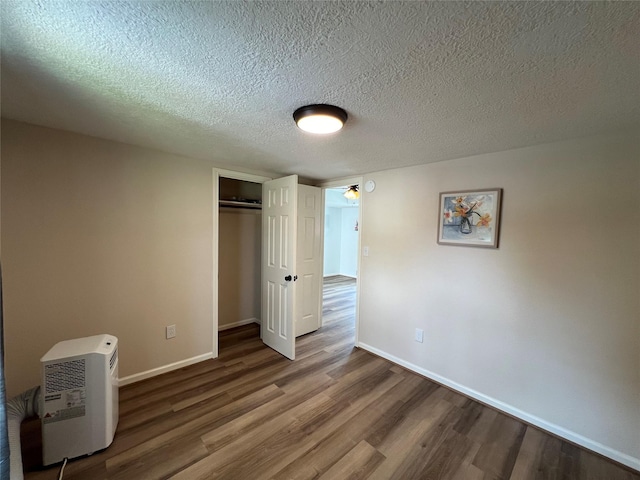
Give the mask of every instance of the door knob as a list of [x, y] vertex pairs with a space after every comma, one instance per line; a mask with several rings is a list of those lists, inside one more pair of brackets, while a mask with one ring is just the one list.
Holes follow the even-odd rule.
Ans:
[[292, 276], [290, 275], [288, 275], [284, 277], [285, 281], [290, 282], [292, 280]]

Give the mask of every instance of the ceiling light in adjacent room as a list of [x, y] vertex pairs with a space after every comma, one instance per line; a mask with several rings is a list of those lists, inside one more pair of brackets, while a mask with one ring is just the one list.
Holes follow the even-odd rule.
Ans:
[[335, 106], [323, 104], [317, 104], [300, 107], [293, 113], [293, 117], [298, 127], [304, 131], [311, 133], [322, 134], [334, 133], [342, 128], [348, 117], [347, 112], [341, 108]]
[[344, 194], [345, 197], [350, 200], [354, 200], [358, 199], [360, 195], [359, 193], [359, 189], [358, 185], [351, 185]]

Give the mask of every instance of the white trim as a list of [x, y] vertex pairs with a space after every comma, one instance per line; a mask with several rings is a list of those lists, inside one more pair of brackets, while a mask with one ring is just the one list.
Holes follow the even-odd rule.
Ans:
[[213, 231], [212, 238], [212, 257], [213, 261], [212, 270], [212, 328], [213, 333], [212, 338], [212, 354], [213, 358], [218, 358], [218, 325], [219, 285], [218, 281], [219, 269], [219, 206], [219, 179], [220, 177], [219, 170], [214, 168], [212, 172], [213, 185], [212, 194], [213, 207], [212, 212]]
[[[359, 227], [358, 244], [358, 257], [356, 282], [355, 325], [355, 346], [358, 347], [360, 346], [359, 338], [360, 334], [360, 307], [361, 291], [362, 265], [363, 261], [362, 248], [362, 241], [365, 230], [363, 219], [364, 217], [364, 210], [366, 203], [365, 199], [367, 194], [361, 195], [359, 199], [358, 222]], [[364, 177], [358, 177], [358, 185], [361, 187], [364, 183]]]
[[329, 188], [334, 188], [347, 186], [354, 185], [361, 185], [363, 181], [363, 176], [357, 176], [355, 177], [344, 177], [342, 178], [319, 182], [318, 185], [324, 189]]
[[119, 378], [118, 383], [119, 387], [120, 387], [134, 383], [166, 373], [172, 371], [206, 360], [213, 358], [212, 351], [204, 354], [194, 357], [159, 367], [125, 377]]
[[272, 179], [272, 177], [268, 177], [264, 176], [251, 174], [229, 170], [221, 169], [215, 169], [220, 177], [228, 178], [256, 183], [264, 183], [264, 182]]
[[618, 462], [640, 472], [640, 459], [621, 452], [552, 423], [546, 421], [536, 416], [462, 385], [447, 378], [408, 362], [369, 345], [360, 342], [359, 347], [387, 360], [404, 367], [412, 371], [485, 404], [511, 415], [553, 434]]
[[250, 318], [242, 320], [222, 325], [218, 325], [218, 331], [221, 331], [233, 328], [250, 324], [255, 323], [260, 325], [261, 323], [260, 319], [254, 318]]

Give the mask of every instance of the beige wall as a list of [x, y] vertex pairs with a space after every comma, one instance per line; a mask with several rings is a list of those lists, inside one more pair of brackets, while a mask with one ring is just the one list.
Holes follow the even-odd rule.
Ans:
[[[640, 468], [640, 193], [640, 148], [633, 136], [612, 136], [545, 145], [366, 175], [377, 183], [375, 191], [363, 197], [362, 245], [370, 248], [369, 256], [361, 258], [360, 342], [368, 348], [517, 414], [554, 430]], [[438, 197], [440, 191], [500, 187], [504, 189], [500, 248], [496, 250], [436, 245]], [[414, 341], [414, 328], [424, 328], [425, 343]]]
[[261, 228], [261, 210], [220, 208], [219, 219], [219, 291], [218, 322], [219, 328], [227, 327], [231, 324], [253, 319], [260, 319], [261, 300], [260, 291]]
[[[39, 359], [55, 343], [61, 340], [102, 333], [117, 335], [120, 343], [120, 376], [124, 377], [212, 352], [212, 171], [210, 165], [172, 155], [74, 134], [2, 120], [2, 263], [4, 278], [6, 369], [8, 394], [12, 395], [39, 383]], [[165, 325], [177, 324], [177, 338], [165, 341]]]

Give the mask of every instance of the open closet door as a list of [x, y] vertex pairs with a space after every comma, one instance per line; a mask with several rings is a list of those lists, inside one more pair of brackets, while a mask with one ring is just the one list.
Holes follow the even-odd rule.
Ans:
[[297, 258], [296, 267], [298, 278], [296, 286], [297, 291], [296, 304], [295, 331], [296, 337], [312, 332], [321, 327], [323, 258], [322, 253], [322, 188], [303, 185], [298, 185], [298, 192], [299, 197], [298, 206], [298, 219]]
[[295, 316], [296, 284], [297, 277], [296, 268], [298, 181], [297, 175], [263, 182], [262, 201], [262, 292], [261, 325], [262, 339], [265, 344], [290, 359], [295, 359], [295, 329], [294, 320]]

